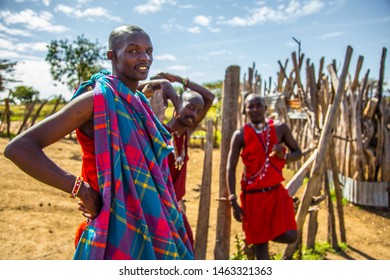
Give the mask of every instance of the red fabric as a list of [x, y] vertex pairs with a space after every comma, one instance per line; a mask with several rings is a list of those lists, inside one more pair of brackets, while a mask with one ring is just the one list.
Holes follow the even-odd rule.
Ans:
[[[184, 142], [185, 156], [185, 160], [183, 165], [181, 169], [176, 169], [175, 164], [175, 159], [173, 153], [168, 154], [168, 162], [171, 175], [177, 200], [180, 201], [184, 196], [186, 192], [186, 181], [187, 167], [187, 163], [189, 159], [188, 154], [188, 140], [186, 136], [185, 138], [183, 133], [179, 138], [176, 134], [173, 134], [175, 140], [179, 155], [181, 154], [183, 145], [183, 140]], [[172, 130], [166, 125], [164, 125], [167, 130], [172, 133]]]
[[193, 251], [194, 249], [194, 238], [193, 233], [188, 220], [186, 215], [182, 210], [182, 216], [185, 228], [187, 232], [188, 237], [190, 241]]
[[76, 230], [74, 241], [75, 248], [77, 248], [77, 246], [81, 237], [82, 234], [88, 223], [88, 221], [86, 220], [84, 221], [80, 224], [79, 225], [77, 229]]
[[[94, 139], [86, 135], [80, 130], [76, 128], [76, 135], [79, 143], [81, 147], [82, 161], [81, 175], [85, 181], [89, 183], [89, 185], [97, 191], [99, 191], [98, 184], [97, 172], [95, 158]], [[76, 248], [80, 239], [81, 235], [88, 223], [87, 221], [84, 221], [77, 227], [74, 242]]]
[[[94, 139], [84, 134], [81, 130], [77, 129], [76, 131], [76, 135], [82, 151], [82, 164], [81, 175], [95, 190], [99, 191], [95, 158]], [[184, 146], [186, 153], [185, 161], [181, 169], [179, 170], [175, 168], [175, 160], [172, 152], [168, 156], [168, 162], [177, 200], [180, 201], [184, 196], [186, 191], [185, 189], [188, 157], [188, 139], [183, 134], [179, 137], [174, 135], [179, 155], [184, 141], [185, 141]], [[194, 237], [186, 215], [182, 211], [183, 215], [183, 219], [186, 230], [192, 246], [194, 246]], [[83, 231], [88, 223], [84, 220], [79, 226], [76, 231], [74, 243], [76, 248]], [[164, 125], [169, 132], [172, 132], [168, 126]]]
[[[245, 166], [246, 177], [244, 173], [241, 181], [242, 191], [240, 196], [241, 200], [241, 204], [244, 212], [243, 227], [246, 237], [247, 244], [258, 244], [270, 241], [289, 230], [297, 230], [293, 202], [286, 189], [280, 184], [284, 180], [282, 172], [285, 162], [285, 160], [274, 157], [270, 158], [270, 164], [266, 170], [265, 175], [262, 179], [258, 176], [249, 181], [248, 179], [257, 173], [263, 167], [265, 160], [266, 132], [258, 133], [249, 125], [244, 126], [244, 137], [245, 145], [241, 154], [242, 159]], [[278, 141], [274, 125], [272, 120], [269, 121], [270, 128], [268, 154], [271, 153], [273, 147]], [[260, 189], [277, 185], [281, 186], [266, 192], [245, 193], [244, 191]]]
[[[183, 134], [179, 137], [175, 134], [173, 134], [174, 139], [175, 139], [178, 150], [178, 154], [181, 154], [183, 145], [183, 140], [184, 142], [185, 155], [185, 160], [183, 165], [181, 169], [176, 169], [175, 164], [175, 159], [173, 153], [168, 154], [168, 162], [171, 175], [177, 200], [178, 201], [182, 200], [186, 192], [186, 181], [187, 167], [187, 163], [189, 159], [188, 152], [188, 138], [183, 136], [185, 135]], [[185, 228], [191, 244], [194, 249], [194, 238], [193, 233], [188, 220], [184, 212], [185, 211], [181, 211]], [[168, 126], [164, 124], [165, 128], [171, 133], [173, 132]]]
[[99, 191], [97, 173], [95, 155], [94, 143], [94, 139], [84, 134], [81, 130], [77, 129], [76, 132], [77, 138], [82, 150], [82, 164], [81, 175], [85, 181], [89, 183], [96, 191]]

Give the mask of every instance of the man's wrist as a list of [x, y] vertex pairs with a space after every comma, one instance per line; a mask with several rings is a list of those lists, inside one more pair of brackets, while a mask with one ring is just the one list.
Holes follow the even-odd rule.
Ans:
[[230, 194], [228, 198], [229, 201], [231, 205], [235, 202], [237, 201], [237, 198], [236, 194]]

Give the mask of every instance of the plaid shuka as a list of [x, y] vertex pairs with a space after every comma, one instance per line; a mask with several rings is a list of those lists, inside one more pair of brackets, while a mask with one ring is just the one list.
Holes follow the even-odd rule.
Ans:
[[80, 85], [74, 96], [75, 97], [85, 91], [88, 86], [94, 86], [94, 128], [95, 150], [99, 189], [103, 199], [103, 207], [100, 214], [88, 224], [82, 235], [73, 259], [132, 259], [137, 260], [156, 259], [160, 260], [193, 259], [193, 254], [176, 199], [167, 161], [167, 156], [173, 148], [167, 144], [171, 136], [154, 115], [145, 96], [141, 92], [134, 93], [116, 77], [111, 75], [107, 72], [101, 72], [94, 75], [91, 80]]

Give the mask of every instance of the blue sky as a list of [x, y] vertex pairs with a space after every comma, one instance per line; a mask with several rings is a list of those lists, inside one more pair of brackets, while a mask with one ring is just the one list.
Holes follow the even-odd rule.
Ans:
[[[133, 24], [141, 26], [150, 34], [154, 45], [154, 61], [149, 75], [164, 71], [175, 73], [189, 78], [200, 83], [224, 80], [226, 68], [231, 65], [241, 66], [241, 77], [254, 62], [259, 73], [266, 81], [270, 76], [275, 82], [279, 70], [278, 59], [283, 63], [289, 58], [288, 70], [292, 67], [291, 53], [298, 50], [298, 46], [293, 37], [301, 41], [301, 50], [315, 66], [317, 72], [320, 58], [325, 57], [325, 65], [330, 64], [334, 58], [340, 67], [344, 61], [347, 45], [354, 49], [349, 73], [354, 76], [357, 59], [361, 55], [365, 57], [360, 78], [370, 69], [370, 77], [378, 80], [380, 62], [383, 46], [388, 49], [386, 64], [385, 80], [390, 84], [390, 0], [281, 0], [267, 1], [245, 0], [241, 1], [233, 0], [182, 0], [112, 0], [108, 1], [74, 0], [63, 1], [49, 0], [0, 0], [0, 57], [18, 62], [16, 69], [17, 78], [23, 81], [23, 85], [31, 86], [40, 91], [40, 98], [61, 94], [69, 99], [71, 92], [64, 86], [55, 86], [49, 74], [49, 65], [44, 60], [47, 51], [46, 46], [53, 39], [67, 39], [72, 41], [82, 34], [92, 41], [97, 41], [102, 45], [107, 45], [107, 38], [112, 29], [123, 24]], [[110, 64], [105, 61], [105, 66], [109, 68]], [[304, 67], [301, 73], [305, 78]]]

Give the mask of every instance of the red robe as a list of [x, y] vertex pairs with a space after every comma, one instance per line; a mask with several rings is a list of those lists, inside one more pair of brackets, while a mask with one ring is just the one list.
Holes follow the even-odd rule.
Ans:
[[[186, 181], [187, 167], [187, 163], [189, 159], [188, 154], [188, 138], [184, 136], [184, 132], [180, 137], [173, 133], [174, 140], [176, 144], [178, 150], [177, 152], [179, 156], [182, 152], [182, 148], [186, 149], [185, 150], [185, 159], [182, 167], [180, 170], [175, 167], [175, 159], [173, 153], [168, 154], [168, 163], [176, 196], [177, 201], [182, 200], [186, 192]], [[181, 211], [185, 228], [186, 228], [187, 234], [191, 243], [194, 247], [194, 239], [192, 230], [190, 226], [187, 218], [184, 211]], [[164, 126], [171, 134], [172, 131], [168, 126], [164, 124]]]
[[[278, 143], [275, 127], [271, 119], [268, 123], [268, 128], [257, 134], [250, 124], [244, 125], [244, 147], [241, 153], [242, 160], [245, 166], [245, 170], [241, 180], [242, 191], [240, 195], [242, 208], [244, 213], [243, 227], [246, 237], [247, 244], [258, 244], [267, 242], [274, 239], [289, 230], [297, 230], [293, 202], [287, 191], [281, 183], [284, 179], [282, 172], [286, 160], [275, 157], [268, 157], [269, 161], [267, 165], [265, 153], [267, 149], [268, 156], [272, 152], [273, 146]], [[263, 192], [258, 190], [271, 187], [271, 189]]]
[[[99, 192], [97, 173], [95, 157], [94, 139], [88, 136], [78, 129], [76, 129], [76, 135], [79, 143], [81, 147], [82, 161], [81, 175], [86, 182], [94, 189]], [[76, 248], [80, 238], [84, 230], [88, 223], [87, 221], [83, 221], [78, 227], [76, 231], [74, 243]]]
[[[173, 133], [174, 140], [175, 140], [178, 151], [177, 152], [179, 156], [182, 152], [182, 148], [186, 149], [185, 150], [185, 158], [184, 163], [181, 169], [176, 169], [175, 164], [175, 159], [173, 153], [168, 154], [168, 163], [175, 191], [177, 201], [180, 201], [184, 197], [186, 190], [186, 181], [187, 167], [187, 163], [189, 159], [188, 154], [188, 140], [183, 133], [180, 137]], [[172, 130], [166, 125], [163, 126], [172, 134]]]

